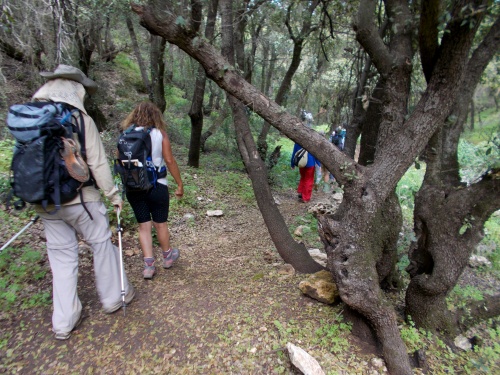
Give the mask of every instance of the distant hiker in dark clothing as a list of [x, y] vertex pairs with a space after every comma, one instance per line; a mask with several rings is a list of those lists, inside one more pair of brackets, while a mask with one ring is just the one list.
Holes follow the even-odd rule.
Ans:
[[[66, 340], [82, 320], [82, 306], [77, 293], [79, 247], [77, 233], [92, 247], [96, 288], [105, 313], [113, 313], [122, 307], [120, 265], [120, 256], [118, 248], [112, 244], [107, 210], [101, 199], [100, 192], [94, 185], [82, 187], [84, 207], [79, 196], [73, 200], [63, 204], [60, 209], [53, 214], [49, 214], [40, 205], [34, 206], [43, 221], [47, 244], [47, 252], [53, 277], [53, 303], [52, 328], [57, 340]], [[113, 179], [104, 148], [94, 121], [87, 113], [84, 107], [84, 99], [87, 93], [92, 94], [97, 90], [97, 85], [78, 69], [67, 65], [59, 65], [54, 72], [45, 72], [39, 73], [49, 80], [33, 96], [33, 101], [50, 101], [67, 103], [80, 110], [83, 116], [85, 131], [86, 162], [97, 185], [117, 210], [122, 208], [122, 199]], [[130, 304], [136, 292], [123, 273], [126, 296], [124, 301]]]
[[346, 129], [340, 126], [339, 125], [331, 135], [330, 137], [330, 141], [335, 145], [342, 151], [344, 150], [345, 139], [346, 133]]
[[[170, 235], [167, 223], [169, 212], [169, 192], [166, 176], [157, 180], [153, 187], [146, 191], [126, 191], [126, 196], [133, 210], [139, 226], [139, 239], [144, 258], [143, 278], [152, 279], [156, 272], [153, 248], [152, 231], [153, 225], [156, 230], [158, 240], [161, 248], [163, 261], [163, 268], [170, 268], [179, 257], [179, 250], [170, 247]], [[183, 184], [178, 166], [172, 152], [171, 145], [166, 130], [167, 126], [162, 113], [156, 105], [150, 102], [143, 102], [136, 106], [124, 121], [122, 125], [124, 131], [133, 125], [135, 129], [141, 129], [150, 130], [151, 144], [151, 158], [155, 168], [160, 168], [166, 164], [167, 170], [173, 177], [177, 185], [175, 196], [180, 199], [183, 195]]]

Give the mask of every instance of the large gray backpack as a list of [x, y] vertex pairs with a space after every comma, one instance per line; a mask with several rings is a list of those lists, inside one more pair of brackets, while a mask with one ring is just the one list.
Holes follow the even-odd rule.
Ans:
[[86, 161], [85, 148], [85, 129], [82, 116], [79, 110], [65, 103], [53, 102], [32, 102], [10, 106], [7, 118], [7, 125], [16, 142], [11, 165], [11, 178], [12, 194], [20, 199], [14, 204], [18, 208], [23, 207], [25, 203], [40, 204], [46, 211], [49, 204], [56, 206], [52, 213], [60, 209], [62, 203], [68, 202], [76, 197], [84, 186], [93, 184], [90, 174], [86, 181], [79, 181], [72, 177], [69, 172], [62, 154], [67, 146], [68, 142], [73, 142], [73, 134], [76, 133], [81, 146], [81, 157]]

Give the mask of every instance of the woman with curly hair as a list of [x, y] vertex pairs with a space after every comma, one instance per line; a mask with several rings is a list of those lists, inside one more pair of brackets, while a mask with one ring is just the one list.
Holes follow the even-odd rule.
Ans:
[[[162, 264], [164, 268], [170, 268], [179, 257], [179, 250], [171, 248], [169, 231], [167, 223], [169, 211], [169, 190], [166, 177], [161, 177], [148, 191], [126, 191], [126, 196], [133, 210], [139, 226], [139, 239], [144, 258], [144, 264], [143, 278], [152, 279], [156, 272], [152, 235], [152, 228], [155, 228], [162, 252], [163, 260]], [[122, 129], [125, 130], [132, 126], [137, 130], [149, 131], [152, 146], [151, 155], [154, 166], [159, 170], [166, 165], [168, 171], [174, 179], [177, 185], [175, 196], [180, 199], [183, 195], [183, 184], [178, 166], [172, 152], [171, 145], [166, 130], [166, 123], [162, 113], [156, 105], [150, 102], [143, 102], [138, 104], [122, 123]]]

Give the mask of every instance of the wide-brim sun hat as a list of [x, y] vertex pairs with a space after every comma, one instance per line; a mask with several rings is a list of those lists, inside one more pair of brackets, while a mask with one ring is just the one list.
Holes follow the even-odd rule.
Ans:
[[61, 64], [52, 72], [40, 72], [40, 75], [50, 80], [60, 78], [75, 81], [83, 85], [88, 93], [91, 95], [95, 93], [98, 87], [96, 83], [92, 80], [87, 77], [82, 71], [74, 67], [67, 65]]

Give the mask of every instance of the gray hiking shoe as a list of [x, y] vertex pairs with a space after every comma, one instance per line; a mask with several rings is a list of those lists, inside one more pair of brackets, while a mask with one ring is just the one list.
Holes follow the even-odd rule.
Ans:
[[84, 318], [82, 314], [81, 314], [71, 331], [67, 332], [55, 332], [54, 338], [58, 340], [67, 340], [70, 338], [73, 331], [78, 328], [79, 324], [80, 325]]
[[150, 266], [146, 264], [145, 264], [143, 272], [143, 278], [146, 279], [152, 279], [156, 272], [156, 270], [154, 264]]
[[[109, 307], [104, 307], [103, 309], [104, 313], [109, 314], [113, 313], [119, 310], [123, 305], [123, 303], [121, 299], [118, 301], [113, 305]], [[126, 305], [130, 304], [133, 299], [135, 296], [135, 290], [133, 286], [129, 282], [129, 289], [125, 296], [125, 303]]]
[[171, 268], [174, 262], [179, 258], [180, 254], [179, 250], [177, 249], [173, 249], [168, 252], [168, 255], [163, 257], [163, 268], [167, 268], [165, 269]]

